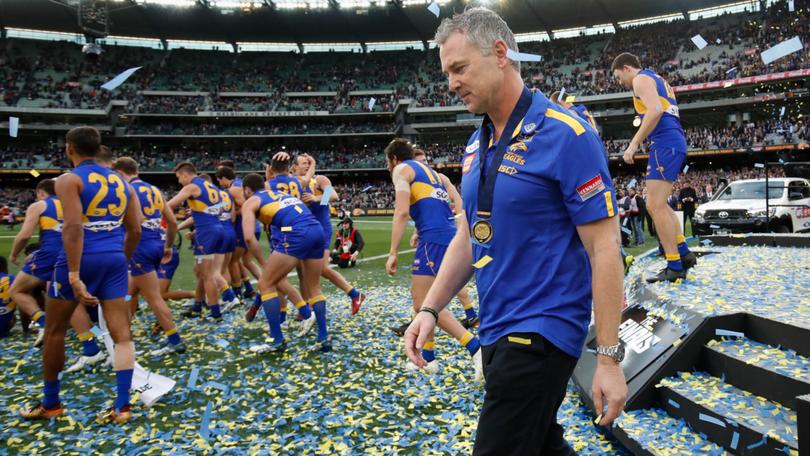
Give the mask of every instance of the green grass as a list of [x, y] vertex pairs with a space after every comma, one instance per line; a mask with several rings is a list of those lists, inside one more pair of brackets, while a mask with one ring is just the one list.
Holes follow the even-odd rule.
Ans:
[[[18, 325], [11, 337], [0, 342], [0, 430], [0, 453], [58, 452], [83, 455], [91, 451], [136, 454], [192, 453], [243, 454], [469, 454], [483, 395], [482, 387], [470, 379], [471, 371], [466, 351], [447, 335], [437, 334], [436, 344], [442, 372], [433, 378], [403, 370], [402, 342], [387, 329], [409, 319], [411, 312], [408, 270], [413, 254], [401, 254], [398, 275], [389, 278], [384, 271], [384, 258], [363, 262], [353, 269], [341, 270], [348, 280], [369, 296], [359, 315], [350, 317], [348, 299], [330, 284], [324, 283], [334, 352], [325, 355], [309, 351], [316, 337], [294, 338], [295, 322], [285, 329], [290, 347], [284, 355], [254, 355], [247, 348], [266, 339], [268, 326], [261, 315], [250, 325], [243, 320], [244, 308], [227, 315], [223, 324], [178, 317], [180, 303], [172, 303], [178, 327], [189, 351], [181, 356], [153, 358], [147, 352], [159, 346], [161, 340], [147, 335], [154, 319], [148, 311], [139, 311], [132, 324], [139, 364], [176, 380], [175, 389], [151, 409], [135, 406], [135, 420], [124, 426], [101, 426], [93, 422], [94, 414], [110, 403], [116, 380], [109, 367], [96, 366], [91, 370], [62, 376], [62, 397], [68, 415], [50, 422], [29, 424], [18, 419], [19, 405], [41, 397], [40, 352], [20, 333]], [[584, 454], [609, 454], [617, 452], [610, 438], [590, 423], [593, 418], [573, 392], [569, 392], [558, 417], [572, 446]], [[367, 244], [364, 258], [387, 254], [390, 236], [389, 217], [356, 220]], [[193, 288], [192, 257], [184, 245], [174, 287]], [[200, 436], [201, 417], [209, 402], [212, 408], [211, 427], [216, 432], [207, 443]], [[67, 363], [73, 363], [81, 347], [70, 332], [66, 344]], [[7, 255], [15, 232], [0, 230], [0, 254]], [[645, 246], [627, 249], [635, 255], [656, 245], [649, 241]], [[198, 372], [197, 388], [188, 387], [193, 370]], [[461, 306], [453, 303], [450, 308], [461, 317]], [[399, 250], [406, 250], [411, 227]]]

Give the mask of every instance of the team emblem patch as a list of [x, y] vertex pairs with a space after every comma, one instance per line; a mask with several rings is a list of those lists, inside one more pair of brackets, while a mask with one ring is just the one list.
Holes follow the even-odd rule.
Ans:
[[605, 190], [605, 186], [600, 174], [599, 174], [594, 177], [586, 182], [582, 186], [577, 187], [577, 191], [582, 201], [585, 201], [604, 190]]
[[480, 143], [479, 140], [475, 140], [473, 143], [466, 147], [465, 151], [467, 152], [465, 153], [472, 153], [477, 151]]
[[528, 134], [527, 135], [533, 132], [536, 128], [536, 123], [530, 123], [525, 125], [524, 124], [523, 130], [524, 134]]
[[463, 161], [462, 168], [462, 173], [465, 174], [468, 172], [475, 157], [474, 153], [465, 157]]

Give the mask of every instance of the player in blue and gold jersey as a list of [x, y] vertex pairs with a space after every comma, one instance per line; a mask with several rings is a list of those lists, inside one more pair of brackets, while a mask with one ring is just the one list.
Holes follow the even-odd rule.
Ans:
[[196, 245], [194, 253], [197, 260], [200, 273], [200, 280], [203, 284], [212, 318], [216, 321], [222, 321], [220, 305], [220, 292], [227, 303], [236, 298], [221, 273], [227, 241], [220, 219], [222, 210], [220, 189], [198, 175], [195, 166], [189, 162], [184, 162], [177, 165], [174, 170], [179, 182], [183, 187], [179, 193], [169, 201], [168, 205], [171, 210], [175, 210], [184, 202], [188, 202], [195, 228], [195, 237]]
[[[290, 175], [290, 156], [283, 152], [276, 153], [266, 168], [265, 176], [267, 180], [266, 188], [270, 191], [280, 194], [284, 194], [300, 200], [303, 191], [301, 181], [297, 178]], [[285, 277], [276, 284], [278, 291], [288, 299], [293, 302], [299, 314], [303, 318], [301, 331], [299, 333], [299, 337], [304, 335], [314, 326], [316, 317], [309, 306], [309, 301], [312, 297], [307, 294], [306, 288], [302, 286], [300, 294]], [[281, 237], [281, 233], [277, 227], [267, 224], [271, 251], [277, 248], [276, 244]], [[248, 312], [248, 322], [252, 319], [257, 311], [256, 305], [262, 303], [258, 298]], [[281, 318], [282, 324], [286, 319], [286, 302], [281, 301]]]
[[[325, 352], [331, 351], [332, 347], [327, 329], [326, 310], [326, 300], [321, 291], [320, 284], [320, 277], [323, 266], [323, 232], [318, 222], [301, 201], [287, 194], [266, 190], [262, 177], [257, 174], [248, 174], [243, 180], [243, 184], [246, 200], [242, 207], [243, 227], [248, 247], [263, 264], [263, 269], [259, 284], [262, 306], [270, 328], [272, 343], [251, 347], [251, 351], [258, 353], [265, 352], [281, 352], [287, 348], [281, 328], [281, 307], [276, 284], [283, 279], [300, 263], [301, 269], [301, 287], [307, 294], [317, 322], [318, 330], [318, 350]], [[273, 241], [274, 249], [266, 262], [259, 243], [253, 235], [252, 229], [257, 218], [262, 223], [276, 228], [277, 238]], [[302, 309], [305, 318], [309, 318], [309, 308], [305, 305]]]
[[[598, 128], [594, 118], [584, 104], [575, 105], [573, 104], [574, 96], [570, 95], [564, 100], [560, 100], [561, 91], [555, 91], [549, 98], [549, 100], [573, 112], [591, 125], [594, 129], [598, 131]], [[572, 101], [567, 101], [569, 99]]]
[[[252, 257], [245, 254], [245, 245], [241, 222], [241, 206], [244, 201], [241, 179], [237, 178], [232, 167], [222, 165], [217, 168], [216, 175], [217, 181], [220, 187], [227, 192], [231, 199], [235, 216], [232, 225], [235, 237], [235, 247], [228, 266], [231, 286], [238, 298], [243, 296], [242, 291], [244, 287], [244, 297], [248, 299], [253, 298], [255, 294], [247, 272], [252, 273], [258, 279], [260, 271], [256, 264], [252, 262]], [[258, 239], [261, 233], [261, 225], [257, 222], [255, 232]]]
[[365, 295], [352, 286], [339, 272], [329, 267], [330, 246], [332, 237], [332, 225], [330, 217], [330, 203], [338, 200], [339, 196], [332, 186], [329, 178], [323, 175], [308, 176], [315, 173], [315, 161], [311, 156], [303, 154], [295, 157], [293, 171], [296, 176], [302, 180], [302, 200], [321, 224], [324, 234], [324, 267], [322, 276], [331, 282], [345, 293], [351, 300], [351, 314], [356, 315], [365, 299]]
[[[236, 236], [234, 226], [234, 204], [229, 192], [218, 188], [220, 195], [220, 200], [221, 212], [219, 218], [224, 235], [221, 251], [223, 256], [223, 262], [220, 273], [225, 280], [225, 285], [220, 290], [222, 300], [224, 304], [223, 310], [227, 311], [241, 303], [236, 294], [236, 289], [231, 286], [231, 279], [230, 266], [233, 254], [236, 248]], [[235, 280], [241, 281], [241, 269], [236, 276]]]
[[132, 381], [135, 351], [129, 327], [129, 312], [124, 299], [127, 293], [127, 265], [140, 239], [140, 206], [130, 186], [116, 173], [98, 164], [94, 159], [100, 148], [100, 133], [93, 127], [76, 127], [66, 134], [66, 155], [74, 167], [72, 171], [59, 177], [54, 188], [63, 208], [63, 249], [56, 262], [52, 279], [48, 288], [46, 333], [43, 351], [44, 397], [42, 402], [22, 411], [21, 415], [27, 419], [47, 419], [64, 413], [59, 398], [59, 374], [64, 364], [64, 338], [69, 319], [77, 305], [93, 306], [101, 304], [109, 331], [115, 345], [114, 360], [118, 395], [113, 406], [99, 416], [100, 421], [122, 423], [131, 419], [129, 392]]
[[[418, 311], [439, 270], [446, 250], [456, 232], [455, 218], [450, 206], [450, 200], [444, 181], [424, 163], [414, 160], [414, 147], [405, 139], [395, 139], [386, 147], [385, 152], [388, 168], [391, 172], [396, 194], [390, 249], [386, 267], [388, 274], [393, 276], [397, 270], [398, 251], [409, 215], [415, 223], [419, 238], [412, 267], [411, 289], [414, 310]], [[450, 311], [444, 310], [436, 315], [439, 326], [459, 341], [470, 353], [474, 370], [474, 380], [482, 379], [480, 344], [478, 338], [467, 332]], [[439, 369], [432, 337], [423, 346], [422, 355], [427, 363], [425, 370], [434, 375]], [[406, 366], [409, 370], [416, 369], [416, 365], [409, 361]]]
[[680, 122], [679, 111], [674, 91], [659, 75], [648, 69], [642, 69], [639, 59], [634, 54], [622, 53], [614, 59], [611, 68], [616, 79], [624, 86], [632, 90], [634, 107], [643, 121], [624, 153], [624, 161], [629, 164], [635, 162], [633, 158], [646, 138], [650, 141], [646, 180], [648, 193], [647, 208], [655, 224], [657, 234], [665, 252], [667, 266], [657, 275], [647, 279], [648, 282], [673, 281], [686, 278], [686, 271], [697, 264], [696, 256], [688, 248], [678, 218], [667, 202], [678, 174], [683, 170], [687, 152], [686, 139]]
[[[185, 353], [185, 346], [182, 342], [170, 310], [161, 294], [157, 273], [163, 263], [168, 263], [172, 257], [172, 249], [177, 232], [177, 224], [174, 214], [165, 203], [162, 192], [155, 186], [141, 180], [138, 174], [138, 163], [130, 157], [121, 157], [114, 162], [112, 169], [120, 174], [132, 187], [140, 203], [142, 215], [142, 236], [129, 264], [131, 281], [130, 296], [138, 292], [143, 295], [167, 337], [166, 343], [162, 348], [152, 351], [150, 355], [157, 356], [169, 353]], [[167, 227], [165, 231], [160, 226], [165, 219]]]
[[9, 291], [15, 281], [15, 277], [8, 274], [8, 265], [5, 257], [0, 256], [0, 338], [7, 337], [14, 324], [15, 318], [15, 311], [17, 306], [10, 295]]
[[39, 332], [35, 345], [39, 346], [44, 341], [45, 313], [40, 309], [31, 293], [34, 289], [45, 286], [47, 282], [51, 280], [56, 259], [62, 249], [62, 205], [55, 196], [55, 181], [51, 179], [44, 179], [37, 184], [36, 191], [38, 201], [28, 207], [22, 227], [14, 240], [10, 257], [11, 262], [17, 264], [19, 255], [24, 249], [33, 234], [35, 227], [39, 226], [40, 246], [25, 263], [10, 290], [10, 296], [23, 312], [31, 316], [33, 321], [39, 325]]

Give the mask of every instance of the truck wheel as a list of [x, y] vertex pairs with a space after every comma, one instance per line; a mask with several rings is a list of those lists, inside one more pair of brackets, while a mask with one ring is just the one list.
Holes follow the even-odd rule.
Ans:
[[790, 233], [790, 232], [789, 228], [785, 225], [780, 224], [775, 227], [773, 231], [776, 233], [784, 234], [786, 233]]

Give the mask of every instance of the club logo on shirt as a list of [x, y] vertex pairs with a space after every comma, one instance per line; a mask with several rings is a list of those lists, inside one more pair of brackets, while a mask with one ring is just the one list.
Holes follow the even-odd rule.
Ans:
[[477, 151], [479, 147], [480, 142], [476, 139], [473, 143], [466, 147], [465, 151], [467, 152], [465, 153], [472, 153]]
[[475, 157], [475, 153], [474, 153], [465, 157], [463, 161], [462, 168], [462, 174], [466, 174], [469, 170]]
[[520, 151], [527, 152], [528, 150], [528, 146], [524, 143], [526, 142], [518, 142], [514, 144], [513, 144], [508, 148], [509, 152], [515, 152]]
[[533, 132], [536, 128], [536, 123], [530, 123], [525, 125], [524, 124], [523, 130], [524, 134], [528, 135], [529, 134]]
[[582, 201], [585, 201], [604, 190], [605, 190], [605, 186], [600, 174], [598, 174], [586, 182], [582, 186], [577, 187], [577, 191]]

